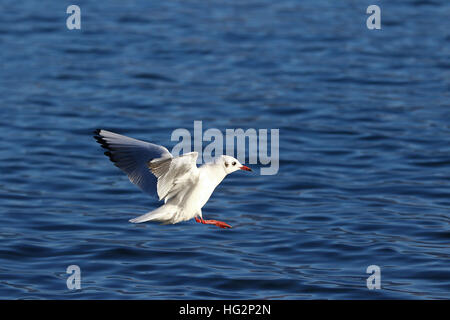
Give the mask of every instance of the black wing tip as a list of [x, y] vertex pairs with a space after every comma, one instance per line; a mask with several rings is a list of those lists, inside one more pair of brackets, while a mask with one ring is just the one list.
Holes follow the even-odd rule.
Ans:
[[108, 143], [103, 138], [99, 136], [95, 136], [96, 141], [100, 144], [102, 148], [109, 150], [111, 150], [111, 149]]
[[115, 160], [111, 152], [109, 151], [107, 151], [103, 153], [107, 156], [108, 156], [111, 162], [115, 163], [117, 162], [116, 158]]
[[96, 141], [100, 144], [102, 148], [112, 151], [112, 150], [108, 143], [104, 138], [104, 137], [100, 135], [100, 131], [103, 129], [97, 129], [94, 131], [95, 135], [93, 136]]
[[103, 138], [100, 133], [102, 129], [97, 129], [93, 131], [94, 136], [93, 136], [97, 141], [98, 142], [100, 143], [100, 140], [103, 140]]
[[116, 164], [117, 160], [114, 157], [111, 151], [113, 151], [106, 140], [104, 138], [100, 133], [102, 129], [95, 129], [93, 133], [95, 134], [94, 137], [96, 140], [101, 146], [103, 148], [109, 150], [104, 152], [104, 155], [108, 156], [108, 157], [110, 161]]

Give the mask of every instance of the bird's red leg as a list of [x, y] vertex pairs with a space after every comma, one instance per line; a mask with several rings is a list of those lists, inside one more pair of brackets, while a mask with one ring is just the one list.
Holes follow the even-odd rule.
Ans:
[[199, 219], [198, 217], [195, 217], [196, 222], [204, 224], [213, 224], [221, 228], [231, 228], [233, 227], [227, 224], [227, 223], [215, 220], [204, 220], [203, 218]]
[[228, 224], [224, 222], [215, 220], [203, 220], [203, 222], [201, 223], [208, 224], [213, 224], [221, 228], [231, 228], [233, 227]]

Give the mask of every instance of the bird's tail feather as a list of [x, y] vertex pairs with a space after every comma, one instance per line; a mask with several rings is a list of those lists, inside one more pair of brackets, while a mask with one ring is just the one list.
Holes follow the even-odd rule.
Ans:
[[173, 223], [172, 221], [177, 213], [177, 208], [173, 205], [165, 204], [160, 207], [152, 211], [140, 216], [130, 220], [129, 221], [133, 223], [140, 223], [148, 221], [161, 221], [167, 223]]

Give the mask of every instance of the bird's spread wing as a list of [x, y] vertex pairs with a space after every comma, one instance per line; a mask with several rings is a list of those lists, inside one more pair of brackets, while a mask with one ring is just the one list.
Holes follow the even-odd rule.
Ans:
[[157, 195], [157, 178], [149, 171], [148, 163], [154, 159], [171, 159], [172, 155], [165, 147], [146, 142], [128, 137], [104, 130], [96, 130], [94, 138], [107, 150], [105, 153], [115, 165], [127, 174], [131, 182], [135, 184], [148, 194], [153, 195]]
[[198, 181], [199, 173], [196, 164], [198, 153], [196, 152], [191, 152], [175, 158], [169, 158], [155, 159], [149, 162], [148, 166], [151, 171], [157, 178], [157, 191], [160, 200], [164, 199], [166, 202], [170, 199], [176, 196], [182, 199], [187, 192], [190, 192], [192, 186]]

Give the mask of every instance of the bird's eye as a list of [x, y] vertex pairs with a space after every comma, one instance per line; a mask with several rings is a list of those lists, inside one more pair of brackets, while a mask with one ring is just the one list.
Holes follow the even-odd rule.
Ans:
[[225, 161], [225, 165], [227, 168], [229, 164], [226, 162]]
[[235, 164], [236, 166], [236, 162], [232, 162], [233, 167]]

